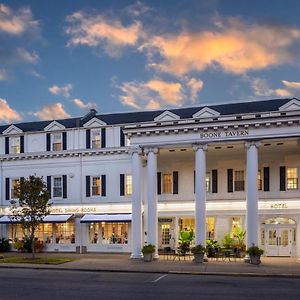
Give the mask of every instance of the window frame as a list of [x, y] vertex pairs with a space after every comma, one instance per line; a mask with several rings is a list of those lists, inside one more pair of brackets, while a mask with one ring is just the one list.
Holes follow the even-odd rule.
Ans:
[[14, 196], [13, 194], [14, 188], [13, 181], [18, 181], [18, 184], [20, 184], [20, 180], [22, 179], [15, 177], [14, 178], [10, 178], [10, 199], [13, 200], [18, 200], [18, 197], [12, 197]]
[[[9, 139], [9, 154], [20, 154], [21, 152], [21, 137], [19, 136], [11, 136]], [[18, 145], [13, 145], [13, 141], [15, 141], [18, 140]], [[12, 149], [16, 149], [14, 148], [18, 147], [18, 151], [12, 151]]]
[[211, 181], [212, 183], [211, 176], [211, 172], [206, 172], [205, 183], [205, 188], [207, 193], [210, 193], [211, 191]]
[[[55, 133], [51, 133], [51, 151], [62, 151], [63, 149], [63, 136], [62, 132], [53, 132]], [[55, 149], [55, 145], [59, 145], [59, 143], [55, 143], [55, 136], [57, 136], [60, 135], [60, 149]]]
[[[100, 188], [102, 188], [101, 175], [91, 175], [90, 178], [90, 193], [91, 197], [98, 197], [102, 196], [102, 192], [101, 194], [102, 189]], [[99, 194], [95, 194], [93, 193], [93, 189], [94, 187], [98, 188], [98, 187], [93, 185], [94, 179], [95, 178], [99, 178]]]
[[[55, 199], [62, 199], [63, 197], [63, 176], [61, 175], [54, 175], [51, 177], [52, 183], [52, 198]], [[54, 185], [55, 181], [56, 178], [60, 178], [61, 180], [61, 196], [55, 196], [54, 189], [57, 188], [59, 188]]]
[[[90, 132], [90, 137], [91, 135], [90, 141], [90, 145], [91, 149], [101, 149], [101, 142], [102, 144], [101, 135], [101, 128], [92, 128]], [[96, 140], [93, 139], [93, 135], [94, 133], [98, 133], [99, 137], [99, 140], [96, 139]], [[96, 143], [97, 147], [94, 147], [94, 140]]]
[[[162, 173], [162, 194], [173, 194], [173, 173], [171, 172], [169, 173]], [[167, 191], [166, 193], [165, 188], [165, 176], [169, 176], [168, 175], [170, 176], [170, 181], [168, 183], [170, 186], [170, 191]]]
[[[298, 167], [286, 167], [286, 190], [292, 191], [294, 190], [298, 190], [299, 188], [299, 172]], [[289, 178], [288, 174], [291, 169], [297, 170], [296, 171], [296, 177], [290, 178]], [[290, 184], [295, 185], [295, 187], [289, 187]], [[289, 182], [289, 180], [295, 180], [295, 182]]]
[[124, 191], [125, 196], [131, 196], [132, 194], [132, 174], [124, 174], [124, 186], [125, 184], [124, 189], [126, 191]]
[[[245, 170], [234, 170], [234, 175], [233, 173], [234, 179], [233, 181], [234, 185], [234, 192], [244, 192], [245, 190]], [[243, 181], [240, 180], [238, 182], [236, 179], [237, 175], [236, 177], [237, 173], [236, 175], [237, 172], [242, 172], [243, 174]], [[236, 184], [237, 182], [241, 183], [243, 182], [243, 189], [237, 189], [237, 184]]]
[[263, 168], [259, 168], [261, 169], [258, 169], [257, 179], [258, 191], [263, 191]]

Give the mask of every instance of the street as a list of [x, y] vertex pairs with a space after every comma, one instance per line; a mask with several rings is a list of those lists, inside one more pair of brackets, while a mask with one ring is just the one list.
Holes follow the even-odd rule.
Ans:
[[271, 299], [300, 299], [300, 279], [284, 278], [238, 277], [165, 274], [133, 273], [95, 272], [62, 271], [48, 270], [5, 269], [1, 269], [0, 276], [0, 300], [8, 300], [37, 299], [50, 300], [70, 299], [74, 300], [79, 299], [83, 299], [87, 300], [94, 299], [189, 299], [193, 297], [196, 299], [262, 299], [266, 300]]

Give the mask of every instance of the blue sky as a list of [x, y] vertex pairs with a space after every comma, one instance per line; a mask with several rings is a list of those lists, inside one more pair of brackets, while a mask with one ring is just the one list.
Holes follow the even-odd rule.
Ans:
[[298, 0], [222, 1], [213, 0], [159, 1], [60, 1], [56, 0], [46, 1], [0, 1], [0, 123], [7, 123], [43, 119], [52, 119], [83, 115], [92, 107], [103, 113], [200, 105], [277, 98], [300, 97], [300, 21], [299, 17], [300, 5]]

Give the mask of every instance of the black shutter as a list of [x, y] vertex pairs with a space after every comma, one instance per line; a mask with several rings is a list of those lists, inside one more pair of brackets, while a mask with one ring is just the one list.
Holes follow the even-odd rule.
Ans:
[[195, 187], [196, 173], [194, 169], [194, 177], [193, 175], [194, 179], [194, 182], [193, 180], [194, 188], [193, 186], [194, 190], [194, 194], [195, 192]]
[[124, 196], [125, 194], [125, 176], [124, 174], [120, 174], [120, 196]]
[[160, 195], [161, 193], [161, 172], [157, 172], [157, 194]]
[[51, 197], [51, 176], [47, 176], [47, 188], [49, 196], [50, 199]]
[[4, 199], [9, 200], [10, 200], [10, 178], [6, 178], [5, 181], [5, 192], [6, 198]]
[[63, 150], [67, 150], [67, 132], [63, 132], [62, 135], [62, 140], [63, 148], [62, 146]]
[[270, 189], [270, 172], [269, 167], [264, 167], [263, 170], [263, 190], [265, 191], [269, 191]]
[[67, 198], [67, 175], [63, 175], [62, 177], [63, 181], [63, 198]]
[[46, 135], [46, 151], [51, 151], [51, 135], [52, 134], [48, 133]]
[[101, 131], [101, 148], [105, 148], [106, 146], [106, 128], [102, 128]]
[[233, 169], [227, 169], [227, 191], [229, 192], [233, 192]]
[[24, 153], [24, 135], [23, 135], [21, 136], [20, 137], [20, 153]]
[[88, 129], [86, 131], [86, 149], [90, 149], [91, 147], [91, 131], [92, 130]]
[[90, 197], [90, 183], [91, 179], [90, 181], [90, 176], [86, 176], [86, 197]]
[[123, 131], [121, 127], [120, 130], [120, 146], [123, 147], [125, 146], [125, 136]]
[[280, 169], [280, 191], [285, 191], [286, 189], [286, 168], [285, 166], [281, 166]]
[[9, 154], [9, 137], [5, 137], [5, 154]]
[[212, 172], [212, 193], [218, 193], [218, 171], [217, 169], [213, 169]]
[[178, 194], [178, 171], [174, 171], [173, 174], [173, 194]]
[[106, 175], [101, 175], [101, 184], [102, 182], [101, 187], [101, 196], [106, 196]]

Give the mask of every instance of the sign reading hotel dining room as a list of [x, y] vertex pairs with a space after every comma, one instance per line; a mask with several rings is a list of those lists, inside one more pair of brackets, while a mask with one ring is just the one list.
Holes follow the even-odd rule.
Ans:
[[211, 131], [207, 132], [201, 132], [200, 134], [200, 138], [203, 139], [207, 139], [224, 138], [243, 137], [248, 136], [249, 134], [249, 130], [226, 130], [218, 131], [220, 130], [212, 132]]

